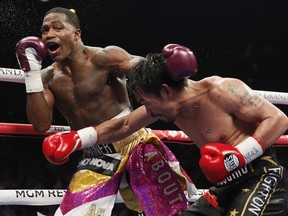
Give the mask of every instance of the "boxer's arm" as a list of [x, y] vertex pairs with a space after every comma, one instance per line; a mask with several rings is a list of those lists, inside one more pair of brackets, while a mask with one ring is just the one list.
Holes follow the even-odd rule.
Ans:
[[143, 57], [135, 55], [132, 55], [125, 50], [120, 47], [116, 46], [108, 46], [103, 49], [103, 54], [105, 61], [105, 65], [106, 67], [110, 67], [114, 69], [113, 71], [115, 71], [119, 73], [119, 75], [126, 75], [134, 65], [135, 64]]
[[[158, 120], [158, 118], [151, 116], [146, 110], [145, 106], [141, 106], [129, 114], [120, 118], [111, 119], [104, 122], [99, 125], [87, 127], [77, 131], [81, 142], [81, 144], [78, 148], [80, 149], [90, 147], [96, 144], [101, 144], [110, 143], [121, 140], [144, 127]], [[75, 143], [72, 138], [72, 145]]]
[[96, 132], [97, 130], [98, 138], [97, 143], [108, 143], [112, 142], [117, 141], [126, 137], [134, 132], [139, 130], [140, 129], [153, 123], [159, 119], [155, 117], [153, 117], [148, 113], [147, 112], [145, 106], [141, 106], [135, 110], [128, 115], [125, 116], [120, 118], [108, 120], [99, 125], [95, 127]]
[[[288, 123], [287, 116], [278, 108], [260, 96], [244, 83], [240, 80], [231, 78], [221, 78], [217, 77], [215, 80], [215, 85], [210, 92], [209, 96], [211, 101], [228, 113], [237, 121], [239, 120], [251, 124], [251, 129], [256, 128], [250, 131], [251, 134], [247, 134], [248, 138], [239, 143], [222, 144], [218, 143], [206, 144], [201, 149], [201, 153], [200, 166], [209, 181], [215, 183], [221, 181], [230, 174], [230, 172], [240, 168], [254, 160], [262, 155], [266, 148], [272, 145], [288, 128]], [[225, 128], [225, 122], [223, 126]]]
[[146, 112], [146, 108], [143, 106], [137, 109], [129, 114], [123, 117], [115, 119], [109, 120], [95, 127], [90, 126], [77, 131], [73, 130], [69, 132], [63, 133], [57, 133], [46, 137], [42, 144], [43, 153], [48, 161], [55, 164], [62, 164], [68, 161], [69, 155], [75, 151], [93, 146], [93, 145], [109, 143], [120, 140], [126, 137], [136, 131], [156, 121], [157, 119]]
[[[209, 96], [213, 95], [212, 98], [217, 105], [223, 108], [225, 112], [229, 113], [237, 119], [239, 119], [242, 121], [247, 122], [256, 128], [250, 135], [254, 135], [260, 139], [263, 146], [264, 150], [273, 144], [279, 137], [285, 133], [288, 128], [288, 119], [286, 115], [281, 110], [271, 103], [259, 95], [244, 83], [240, 80], [231, 78], [218, 79], [217, 86]], [[237, 145], [237, 143], [232, 143], [233, 145]], [[217, 96], [221, 95], [221, 97]]]
[[29, 121], [32, 125], [35, 131], [40, 132], [44, 132], [50, 129], [53, 119], [54, 96], [53, 95], [50, 90], [44, 87], [44, 91], [37, 93], [33, 93], [27, 94], [26, 99], [26, 111], [27, 117]]
[[[63, 133], [53, 134], [47, 137], [46, 140], [51, 140], [47, 142], [49, 142], [55, 137], [53, 141], [58, 146], [60, 144], [66, 146], [75, 146], [75, 132], [77, 135], [77, 142], [80, 142], [80, 145], [77, 145], [77, 149], [80, 149], [90, 147], [96, 144], [101, 144], [110, 143], [121, 140], [144, 127], [158, 120], [158, 118], [151, 116], [146, 110], [145, 106], [141, 106], [129, 114], [120, 118], [111, 119], [104, 122], [99, 125], [95, 126], [91, 126], [78, 130], [79, 131], [72, 130], [70, 134], [68, 133]], [[61, 140], [59, 140], [59, 136]]]
[[54, 98], [50, 91], [43, 86], [42, 77], [45, 70], [41, 70], [42, 66], [42, 59], [46, 56], [47, 50], [45, 43], [39, 38], [34, 36], [30, 36], [22, 39], [16, 44], [15, 50], [17, 59], [20, 67], [24, 72], [24, 77], [27, 96], [26, 105], [26, 111], [28, 120], [30, 121], [36, 131], [40, 132], [44, 132], [50, 128], [52, 121], [52, 109], [54, 102]]

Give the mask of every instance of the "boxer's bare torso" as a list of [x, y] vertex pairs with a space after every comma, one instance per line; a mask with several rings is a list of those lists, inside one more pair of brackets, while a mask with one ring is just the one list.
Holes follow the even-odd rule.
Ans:
[[[119, 114], [121, 111], [130, 106], [128, 95], [126, 90], [124, 73], [120, 71], [121, 69], [117, 63], [113, 62], [114, 60], [110, 58], [110, 54], [101, 48], [85, 47], [83, 51], [85, 53], [78, 61], [73, 63], [73, 66], [55, 63], [46, 69], [43, 77], [45, 89], [44, 94], [50, 90], [54, 97], [56, 106], [66, 119], [72, 129], [79, 129], [86, 126], [98, 124]], [[113, 48], [109, 48], [109, 52], [114, 52]]]
[[[182, 101], [184, 102], [181, 111], [175, 120], [175, 124], [197, 143], [197, 145], [201, 148], [204, 144], [213, 142], [226, 143], [230, 145], [234, 145], [238, 143], [245, 137], [256, 129], [257, 125], [248, 121], [244, 121], [236, 116], [233, 112], [233, 107], [228, 104], [224, 105], [227, 101], [226, 99], [221, 102], [221, 97], [223, 97], [223, 90], [229, 92], [229, 89], [224, 89], [223, 83], [221, 84], [218, 82], [230, 82], [231, 87], [233, 84], [233, 80], [228, 81], [216, 76], [204, 79], [198, 82], [191, 81], [192, 85], [188, 85], [190, 99]], [[241, 104], [241, 99], [244, 95], [244, 89], [238, 89], [237, 92], [230, 92], [234, 100], [238, 98]], [[239, 88], [241, 88], [238, 83], [237, 84]]]
[[[141, 104], [145, 105], [145, 108], [139, 109], [131, 117], [129, 121], [134, 123], [132, 128], [144, 126], [140, 123], [133, 122], [144, 122], [143, 124], [151, 123], [157, 119], [173, 122], [201, 148], [205, 144], [218, 142], [234, 146], [247, 137], [252, 135], [256, 132], [262, 136], [263, 142], [269, 143], [266, 147], [270, 146], [275, 140], [280, 129], [276, 127], [271, 127], [277, 118], [283, 115], [281, 111], [277, 109], [270, 103], [262, 98], [244, 83], [237, 79], [214, 76], [197, 81], [188, 80], [188, 84], [184, 89], [179, 92], [163, 87], [163, 93], [161, 97], [150, 95], [141, 91], [136, 91], [136, 98]], [[259, 127], [261, 122], [263, 126]], [[136, 119], [139, 121], [132, 121]]]
[[122, 48], [115, 46], [108, 46], [104, 48], [87, 46], [84, 45], [81, 38], [81, 30], [71, 23], [72, 18], [69, 19], [64, 13], [58, 13], [54, 12], [45, 16], [41, 29], [42, 35], [42, 39], [47, 46], [47, 50], [49, 55], [54, 62], [52, 65], [42, 70], [42, 79], [44, 86], [44, 91], [39, 93], [27, 94], [27, 102], [26, 108], [28, 119], [32, 124], [36, 131], [43, 132], [49, 129], [53, 121], [53, 110], [55, 105], [67, 121], [68, 125], [75, 130], [80, 129], [87, 126], [96, 125], [115, 116], [125, 109], [131, 106], [129, 100], [125, 85], [125, 76], [134, 64], [140, 57], [131, 55]]

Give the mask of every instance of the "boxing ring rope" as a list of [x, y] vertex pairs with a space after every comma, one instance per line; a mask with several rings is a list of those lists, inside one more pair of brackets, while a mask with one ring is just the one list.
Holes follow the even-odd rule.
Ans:
[[[1, 68], [0, 66], [0, 81], [9, 82], [20, 83], [24, 83], [24, 73], [23, 71], [19, 69], [7, 68]], [[288, 93], [283, 92], [267, 91], [259, 90], [255, 90], [257, 93], [269, 101], [274, 104], [279, 104], [288, 105]]]
[[[0, 205], [30, 205], [35, 206], [56, 205], [60, 203], [65, 193], [66, 189], [39, 189], [35, 190], [29, 189], [19, 189], [15, 190], [12, 189], [8, 190], [0, 190]], [[70, 126], [52, 125], [48, 131], [44, 133], [39, 133], [34, 130], [31, 124], [0, 123], [0, 136], [9, 137], [26, 137], [43, 138], [51, 134], [65, 131], [70, 130]], [[191, 145], [195, 144], [184, 132], [176, 130], [151, 130], [165, 143], [178, 143], [182, 144]], [[275, 143], [274, 145], [278, 145], [288, 147], [288, 135], [282, 135]], [[187, 197], [190, 202], [194, 202], [208, 189], [198, 189], [196, 193], [191, 197]], [[122, 197], [118, 193], [115, 203], [123, 203]]]
[[[31, 124], [8, 123], [0, 123], [0, 137], [18, 137], [43, 138], [54, 133], [62, 132], [71, 130], [69, 126], [56, 125], [52, 125], [48, 131], [43, 133], [36, 132], [33, 128]], [[189, 145], [195, 144], [195, 142], [188, 137], [184, 132], [177, 130], [155, 130], [147, 128], [150, 130], [165, 143], [177, 143]], [[282, 135], [279, 139], [278, 138], [274, 144], [274, 145], [278, 145], [287, 146], [288, 148], [288, 135]]]
[[[19, 205], [38, 206], [59, 205], [61, 202], [65, 194], [66, 190], [67, 189], [14, 189], [16, 190], [11, 189], [7, 189], [5, 190], [0, 190], [0, 205]], [[197, 189], [197, 191], [192, 197], [188, 198], [189, 202], [195, 202], [202, 194], [208, 190], [209, 189]], [[115, 203], [124, 203], [124, 202], [120, 194], [118, 193], [116, 197]]]
[[[39, 189], [35, 190], [29, 189], [18, 189], [16, 190], [10, 189], [6, 190], [0, 190], [0, 205], [31, 205], [35, 206], [56, 205], [60, 203], [65, 193], [66, 189]], [[49, 135], [55, 133], [62, 132], [71, 130], [69, 126], [56, 125], [52, 125], [47, 132], [43, 133], [36, 132], [33, 128], [31, 124], [0, 123], [0, 136], [5, 137], [15, 137], [44, 138]], [[152, 130], [161, 140], [170, 142], [177, 141], [180, 143], [190, 145], [194, 143], [188, 136], [181, 131], [173, 130]], [[196, 193], [191, 197], [187, 197], [190, 202], [194, 202], [208, 189], [198, 189]], [[123, 203], [123, 200], [120, 194], [118, 194], [115, 203]]]
[[18, 69], [6, 68], [1, 68], [0, 66], [0, 81], [9, 82], [20, 83], [24, 83], [24, 72], [22, 70]]
[[[4, 190], [0, 190], [0, 205], [27, 205], [36, 206], [59, 205], [64, 196], [66, 189], [6, 189]], [[16, 137], [43, 138], [51, 134], [59, 132], [70, 131], [70, 126], [52, 125], [48, 131], [44, 133], [39, 133], [34, 130], [31, 124], [5, 123], [0, 123], [0, 137]], [[151, 130], [165, 143], [170, 143], [191, 145], [195, 144], [184, 132], [176, 130]], [[24, 83], [24, 73], [22, 70], [9, 68], [0, 68], [0, 81], [19, 83]], [[274, 104], [279, 104], [288, 105], [288, 93], [271, 91], [254, 90], [260, 95], [269, 101]], [[282, 135], [275, 143], [274, 145], [288, 147], [288, 135]], [[208, 189], [198, 189], [196, 193], [191, 197], [187, 197], [190, 202], [194, 202]], [[123, 199], [119, 193], [114, 203], [123, 203]]]

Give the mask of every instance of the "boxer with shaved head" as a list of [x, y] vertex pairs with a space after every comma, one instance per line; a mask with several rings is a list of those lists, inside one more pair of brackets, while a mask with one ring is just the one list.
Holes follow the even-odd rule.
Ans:
[[[48, 161], [54, 164], [62, 164], [68, 161], [67, 151], [82, 150], [83, 156], [71, 181], [66, 194], [55, 215], [59, 216], [92, 215], [111, 216], [118, 189], [126, 205], [126, 206], [135, 211], [143, 212], [148, 216], [162, 215], [172, 216], [188, 207], [189, 203], [183, 191], [185, 190], [192, 194], [195, 189], [194, 185], [181, 167], [172, 152], [152, 133], [143, 127], [131, 135], [112, 143], [103, 143], [103, 145], [90, 145], [86, 144], [97, 138], [92, 127], [112, 118], [119, 118], [131, 113], [131, 106], [126, 87], [126, 76], [134, 64], [140, 60], [140, 56], [132, 55], [118, 46], [96, 47], [84, 45], [82, 41], [79, 21], [76, 14], [65, 8], [56, 7], [50, 10], [45, 14], [41, 28], [42, 39], [31, 36], [24, 38], [17, 43], [16, 52], [20, 67], [24, 72], [27, 97], [26, 109], [28, 118], [36, 131], [43, 132], [49, 129], [53, 121], [53, 111], [56, 106], [66, 120], [72, 131], [65, 134], [71, 139], [83, 138], [83, 143], [79, 142], [72, 149], [58, 137], [50, 137], [49, 142], [43, 146], [43, 152]], [[54, 62], [46, 68], [41, 69], [46, 50]], [[144, 158], [139, 158], [137, 152], [151, 153], [152, 157], [148, 160]], [[164, 182], [158, 180], [163, 174], [168, 175]], [[161, 164], [158, 169], [154, 168], [157, 164]], [[150, 181], [144, 181], [148, 175]], [[144, 169], [137, 169], [140, 165]]]

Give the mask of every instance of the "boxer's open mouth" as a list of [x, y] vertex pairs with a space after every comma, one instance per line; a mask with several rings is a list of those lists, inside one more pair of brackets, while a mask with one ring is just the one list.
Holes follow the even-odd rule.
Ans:
[[52, 52], [54, 52], [59, 48], [59, 44], [58, 44], [54, 42], [48, 42], [47, 45], [48, 50]]

